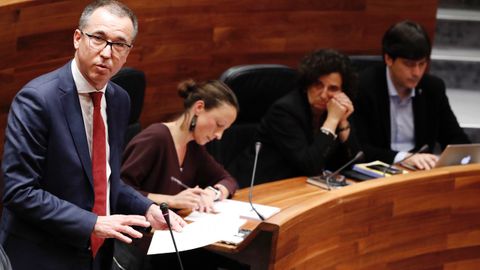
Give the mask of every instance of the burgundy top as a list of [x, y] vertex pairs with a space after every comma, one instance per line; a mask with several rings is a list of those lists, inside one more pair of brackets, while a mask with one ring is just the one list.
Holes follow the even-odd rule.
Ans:
[[172, 175], [188, 186], [192, 188], [197, 185], [202, 188], [217, 184], [221, 184], [227, 188], [231, 197], [237, 189], [237, 183], [233, 177], [219, 164], [214, 159], [206, 150], [204, 146], [199, 145], [194, 141], [188, 143], [184, 161], [180, 167], [173, 139], [167, 126], [162, 123], [156, 123], [148, 127], [132, 139], [125, 149], [121, 171], [121, 177], [125, 182], [141, 192], [146, 196], [149, 193], [157, 193], [169, 195], [175, 195], [185, 189], [171, 180]]

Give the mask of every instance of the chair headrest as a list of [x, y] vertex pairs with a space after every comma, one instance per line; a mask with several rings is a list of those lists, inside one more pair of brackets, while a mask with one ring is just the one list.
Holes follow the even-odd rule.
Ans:
[[357, 72], [361, 72], [363, 70], [373, 66], [379, 65], [383, 65], [383, 57], [380, 55], [351, 55], [349, 57], [353, 67], [354, 67]]
[[134, 123], [138, 121], [143, 107], [144, 99], [146, 84], [146, 80], [144, 72], [130, 67], [123, 67], [120, 71], [111, 78], [111, 81], [119, 85], [128, 92], [131, 102], [131, 109], [129, 123], [130, 124]]
[[228, 69], [221, 75], [220, 80], [227, 84], [233, 90], [237, 97], [240, 107], [240, 111], [237, 117], [236, 123], [241, 123], [258, 122], [268, 109], [273, 102], [295, 88], [297, 74], [295, 70], [287, 66], [272, 64], [259, 64], [255, 65], [248, 65], [236, 66]]

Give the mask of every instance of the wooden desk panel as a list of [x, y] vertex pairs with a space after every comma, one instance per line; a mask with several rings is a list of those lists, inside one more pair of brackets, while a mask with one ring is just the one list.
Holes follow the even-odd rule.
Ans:
[[[281, 207], [281, 212], [262, 223], [249, 223], [255, 229], [249, 238], [237, 248], [223, 249], [218, 246], [215, 250], [228, 253], [230, 257], [252, 264], [253, 269], [450, 269], [480, 269], [480, 165], [461, 166], [441, 168], [426, 172], [418, 172], [360, 183], [338, 190], [327, 192], [307, 184], [304, 178], [298, 178], [259, 185], [254, 190], [254, 201]], [[247, 201], [248, 190], [243, 189], [234, 198]]]

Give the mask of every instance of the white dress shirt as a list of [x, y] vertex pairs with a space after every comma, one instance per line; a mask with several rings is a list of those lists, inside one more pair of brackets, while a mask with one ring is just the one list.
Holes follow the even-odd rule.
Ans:
[[106, 104], [106, 100], [105, 96], [106, 84], [102, 89], [98, 90], [91, 86], [81, 73], [74, 58], [74, 60], [71, 63], [72, 74], [77, 90], [81, 107], [84, 124], [88, 146], [91, 158], [92, 148], [93, 126], [93, 109], [94, 111], [93, 101], [88, 93], [100, 91], [104, 93], [102, 97], [101, 104], [101, 113], [104, 123], [105, 127], [106, 147], [106, 158], [107, 162], [106, 166], [107, 178], [107, 190], [106, 205], [107, 207], [106, 212], [108, 216], [110, 213], [110, 183], [109, 178], [111, 174], [111, 169], [109, 164], [110, 150], [108, 142], [108, 128], [107, 123]]
[[415, 95], [415, 90], [411, 88], [411, 92], [409, 96], [402, 100], [398, 94], [398, 92], [391, 79], [391, 75], [387, 67], [386, 71], [388, 91], [389, 92], [390, 112], [391, 134], [391, 150], [399, 151], [394, 159], [394, 164], [402, 160], [407, 156], [408, 152], [415, 147], [415, 133], [413, 107], [413, 98]]

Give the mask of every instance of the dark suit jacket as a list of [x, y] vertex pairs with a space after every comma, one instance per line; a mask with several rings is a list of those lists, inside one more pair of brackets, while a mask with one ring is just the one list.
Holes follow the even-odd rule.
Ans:
[[[255, 183], [261, 183], [269, 181], [294, 177], [320, 175], [324, 168], [335, 169], [345, 163], [357, 153], [358, 147], [353, 130], [346, 143], [341, 143], [331, 137], [320, 132], [314, 132], [313, 128], [311, 111], [306, 94], [296, 89], [273, 104], [261, 121], [255, 136], [255, 141], [260, 141], [262, 145], [258, 159]], [[233, 176], [241, 183], [250, 182], [254, 160], [254, 142], [252, 146], [233, 162], [229, 169]]]
[[[366, 161], [381, 160], [388, 163], [392, 163], [397, 152], [391, 149], [390, 105], [388, 91], [385, 65], [380, 65], [363, 71], [360, 75], [359, 92], [354, 104], [355, 110], [354, 115], [358, 130], [357, 135], [366, 156]], [[431, 152], [437, 141], [443, 149], [449, 144], [469, 143], [469, 139], [460, 127], [450, 107], [445, 91], [445, 85], [442, 80], [432, 75], [425, 74], [415, 89], [415, 96], [413, 100], [413, 106], [415, 137], [415, 150], [427, 143]]]
[[[3, 199], [5, 206], [1, 224], [0, 239], [12, 263], [13, 269], [90, 269], [92, 260], [89, 248], [89, 239], [97, 218], [91, 211], [94, 201], [92, 178], [92, 167], [78, 95], [73, 79], [70, 62], [61, 68], [31, 81], [19, 91], [11, 106], [6, 132], [6, 139], [4, 147], [3, 168], [5, 187]], [[111, 213], [131, 213], [143, 215], [152, 203], [120, 180], [120, 164], [124, 137], [129, 115], [129, 99], [127, 93], [117, 85], [109, 83], [106, 90], [107, 112], [111, 173], [110, 180], [110, 199]]]

